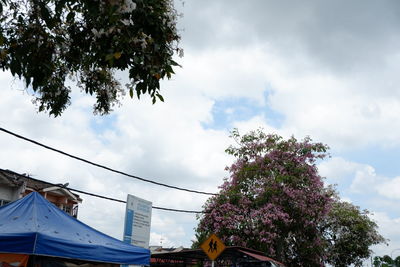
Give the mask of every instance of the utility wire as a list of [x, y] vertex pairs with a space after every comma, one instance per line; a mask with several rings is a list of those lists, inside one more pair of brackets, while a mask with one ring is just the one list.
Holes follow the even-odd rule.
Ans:
[[0, 131], [1, 131], [14, 136], [18, 138], [29, 142], [47, 149], [61, 154], [72, 158], [86, 163], [106, 170], [126, 176], [131, 178], [161, 186], [163, 186], [169, 188], [188, 192], [207, 195], [217, 195], [216, 193], [212, 193], [201, 191], [194, 190], [166, 184], [147, 179], [120, 171], [111, 168], [82, 158], [65, 152], [43, 144], [34, 140], [28, 138], [0, 127]]
[[[127, 201], [122, 200], [105, 196], [76, 189], [65, 186], [61, 184], [56, 184], [41, 180], [33, 178], [29, 176], [21, 174], [8, 170], [4, 170], [0, 169], [0, 170], [8, 172], [16, 175], [26, 177], [24, 178], [30, 179], [34, 181], [43, 183], [47, 184], [51, 186], [56, 186], [62, 188], [67, 189], [71, 191], [76, 192], [83, 194], [89, 195], [95, 197], [112, 201], [123, 203], [127, 203]], [[181, 209], [174, 209], [162, 207], [152, 206], [153, 209], [176, 212], [187, 213], [193, 213], [198, 214], [205, 213], [202, 211], [185, 210]]]
[[[118, 199], [108, 197], [100, 195], [79, 190], [73, 188], [65, 187], [59, 185], [55, 185], [61, 187], [62, 187], [71, 191], [80, 193], [96, 197], [104, 199], [122, 203], [126, 203], [126, 201]], [[178, 209], [174, 209], [162, 207], [152, 206], [153, 209], [157, 209], [160, 210], [177, 212], [186, 213], [194, 213], [199, 214], [204, 212], [201, 211], [186, 210]]]

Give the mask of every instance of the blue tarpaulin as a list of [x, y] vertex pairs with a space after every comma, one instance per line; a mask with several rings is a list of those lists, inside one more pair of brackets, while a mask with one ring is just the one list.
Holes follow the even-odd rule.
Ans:
[[48, 256], [91, 261], [121, 264], [150, 265], [150, 250], [134, 246], [123, 242], [100, 232], [90, 227], [67, 214], [45, 199], [38, 192], [33, 192], [25, 197], [0, 208], [0, 253], [11, 253], [35, 255]]

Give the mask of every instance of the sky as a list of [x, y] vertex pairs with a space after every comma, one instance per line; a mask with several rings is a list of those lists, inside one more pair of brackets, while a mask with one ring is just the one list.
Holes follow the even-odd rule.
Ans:
[[[331, 157], [319, 163], [318, 169], [327, 184], [335, 184], [341, 198], [371, 212], [371, 218], [377, 222], [381, 234], [389, 239], [388, 244], [373, 247], [374, 255], [400, 255], [400, 162], [400, 87], [400, 2], [396, 0], [378, 1], [369, 0], [337, 1], [318, 0], [288, 1], [185, 0], [176, 2], [176, 8], [183, 14], [178, 23], [182, 38], [180, 45], [184, 50], [184, 57], [176, 59], [181, 66], [171, 80], [163, 81], [161, 91], [166, 102], [152, 105], [150, 99], [145, 97], [138, 100], [125, 97], [121, 106], [108, 116], [96, 116], [91, 113], [95, 98], [83, 94], [77, 88], [73, 92], [72, 104], [61, 117], [53, 118], [44, 113], [39, 113], [20, 82], [4, 72], [0, 74], [0, 126], [43, 143], [101, 164], [138, 176], [177, 186], [215, 193], [228, 174], [224, 169], [235, 160], [223, 151], [234, 141], [229, 138], [229, 131], [236, 127], [243, 133], [262, 127], [266, 132], [299, 139], [309, 136], [315, 141], [327, 144], [330, 148]], [[124, 200], [130, 194], [152, 201], [154, 206], [200, 211], [208, 196], [169, 189], [149, 184], [103, 170], [49, 151], [0, 132], [0, 167], [56, 183], [69, 183], [70, 187]], [[197, 221], [195, 215], [153, 210], [150, 244], [171, 247], [190, 247]], [[104, 232], [122, 240], [125, 205], [82, 195], [83, 201], [79, 209], [78, 219]], [[126, 80], [126, 75], [120, 74], [121, 81]]]

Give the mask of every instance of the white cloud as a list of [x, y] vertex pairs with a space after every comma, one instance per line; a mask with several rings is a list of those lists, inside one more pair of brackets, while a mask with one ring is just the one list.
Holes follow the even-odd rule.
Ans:
[[[190, 51], [183, 61], [184, 69], [179, 73], [183, 79], [179, 83], [183, 86], [199, 93], [196, 98], [207, 97], [219, 102], [231, 97], [252, 99], [262, 106], [267, 106], [282, 116], [281, 130], [300, 137], [310, 135], [316, 140], [325, 142], [337, 149], [348, 150], [368, 145], [391, 146], [400, 146], [397, 134], [400, 130], [400, 119], [397, 115], [400, 111], [400, 100], [393, 97], [394, 90], [385, 91], [377, 97], [375, 87], [387, 87], [389, 79], [391, 84], [398, 84], [397, 73], [384, 67], [374, 71], [383, 73], [388, 78], [385, 82], [375, 73], [364, 71], [353, 76], [343, 76], [322, 68], [308, 56], [300, 54], [294, 57], [277, 54], [273, 46], [258, 43], [234, 49], [212, 49], [199, 52]], [[267, 99], [263, 98], [267, 88], [271, 92]], [[201, 77], [201, 82], [192, 83], [197, 77]], [[208, 117], [202, 121], [213, 120]], [[260, 122], [266, 124], [265, 120]], [[391, 129], [385, 131], [380, 129]]]
[[349, 193], [360, 194], [371, 194], [371, 193], [385, 197], [378, 202], [385, 206], [391, 205], [390, 200], [395, 200], [400, 198], [400, 177], [395, 177], [393, 178], [387, 177], [377, 174], [375, 168], [370, 165], [353, 162], [340, 157], [334, 157], [320, 163], [318, 166], [319, 172], [322, 176], [327, 178], [327, 181], [331, 184], [337, 183], [342, 184], [349, 181]]
[[360, 193], [362, 192], [364, 193], [374, 191], [376, 190], [376, 185], [380, 183], [380, 182], [384, 180], [384, 178], [379, 178], [376, 174], [374, 168], [370, 166], [363, 166], [365, 167], [361, 169], [356, 171], [354, 180], [353, 181], [350, 187], [351, 190], [356, 193]]
[[[400, 103], [398, 99], [393, 99], [390, 95], [377, 98], [372, 94], [368, 94], [370, 88], [364, 87], [364, 92], [359, 91], [359, 85], [353, 85], [346, 79], [325, 74], [318, 71], [313, 71], [298, 78], [289, 73], [280, 77], [272, 76], [269, 81], [273, 89], [269, 103], [273, 109], [282, 114], [284, 118], [282, 128], [295, 129], [295, 135], [311, 135], [314, 139], [323, 141], [336, 148], [347, 150], [371, 144], [383, 145], [388, 144], [399, 146], [397, 134], [400, 130], [400, 120], [397, 115], [400, 110]], [[391, 129], [386, 131], [381, 129]]]
[[[263, 93], [267, 87], [273, 91], [267, 104], [284, 117], [282, 128], [299, 137], [309, 135], [338, 149], [348, 150], [368, 145], [389, 146], [399, 146], [398, 134], [400, 130], [398, 86], [400, 82], [398, 74], [400, 49], [396, 46], [392, 45], [400, 36], [393, 31], [400, 22], [392, 10], [398, 5], [394, 0], [378, 6], [372, 1], [322, 3], [318, 1], [310, 1], [305, 5], [294, 4], [287, 1], [274, 2], [257, 1], [251, 5], [245, 2], [236, 3], [206, 1], [201, 3], [190, 1], [185, 4], [183, 11], [185, 15], [183, 22], [187, 23], [183, 34], [184, 44], [188, 45], [188, 57], [184, 60], [185, 76], [200, 75], [202, 83], [197, 83], [195, 88], [218, 100], [226, 95], [259, 99], [263, 99]], [[385, 20], [377, 22], [373, 19], [378, 14], [382, 14]], [[186, 63], [196, 62], [195, 66]]]
[[389, 239], [387, 244], [381, 244], [373, 247], [374, 252], [374, 256], [379, 256], [388, 255], [397, 256], [400, 254], [394, 250], [400, 248], [400, 217], [396, 218], [390, 217], [386, 213], [378, 212], [374, 212], [371, 216], [372, 219], [378, 223], [379, 231], [385, 238]]
[[366, 194], [371, 192], [376, 193], [388, 199], [399, 199], [400, 191], [400, 177], [390, 178], [381, 176], [376, 174], [375, 169], [372, 167], [367, 165], [362, 169], [356, 171], [355, 176], [350, 188], [354, 193], [361, 193]]
[[380, 194], [389, 198], [394, 199], [400, 199], [400, 177], [396, 177], [390, 180], [389, 180], [385, 183], [378, 185], [377, 189]]
[[171, 241], [164, 235], [152, 232], [150, 235], [150, 244], [152, 245], [166, 247], [176, 247], [176, 243], [175, 245], [174, 242]]
[[321, 176], [325, 177], [333, 183], [342, 181], [350, 176], [354, 175], [354, 174], [358, 169], [363, 168], [364, 165], [353, 162], [344, 159], [340, 157], [332, 157], [322, 162], [318, 165], [318, 169]]
[[[183, 79], [181, 80], [182, 86], [186, 88], [189, 92], [197, 92], [210, 98], [217, 99], [239, 97], [247, 97], [263, 105], [264, 101], [263, 93], [268, 85], [268, 78], [264, 74], [264, 68], [265, 64], [270, 64], [273, 58], [266, 60], [264, 50], [268, 47], [248, 47], [243, 50], [233, 49], [211, 49], [200, 53], [194, 50], [187, 52], [181, 63], [183, 67], [179, 72]], [[199, 96], [196, 96], [196, 103]]]

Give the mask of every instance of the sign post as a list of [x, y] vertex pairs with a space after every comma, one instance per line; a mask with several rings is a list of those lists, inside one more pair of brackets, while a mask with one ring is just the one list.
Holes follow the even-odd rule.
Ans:
[[144, 248], [149, 249], [150, 230], [151, 222], [152, 206], [152, 202], [136, 197], [132, 195], [128, 195], [126, 209], [124, 230], [124, 234], [123, 238], [124, 242]]
[[214, 267], [215, 261], [220, 254], [224, 251], [226, 247], [222, 241], [214, 234], [211, 234], [207, 239], [207, 240], [203, 242], [200, 246], [212, 262], [212, 267]]

